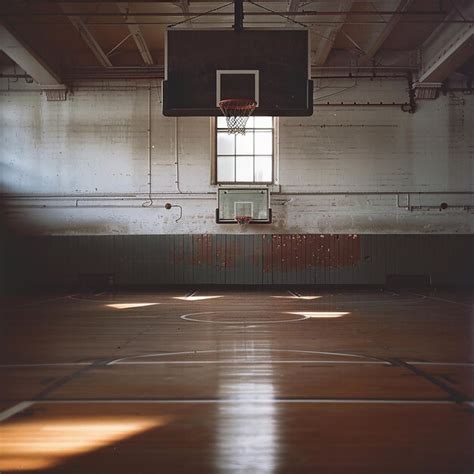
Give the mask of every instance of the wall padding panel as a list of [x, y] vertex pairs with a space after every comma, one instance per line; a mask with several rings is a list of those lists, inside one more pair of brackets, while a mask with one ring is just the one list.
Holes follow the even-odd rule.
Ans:
[[38, 285], [73, 286], [79, 282], [81, 274], [112, 274], [117, 285], [214, 284], [292, 285], [299, 284], [363, 284], [384, 285], [387, 275], [429, 275], [433, 285], [472, 285], [474, 278], [474, 235], [323, 235], [301, 234], [218, 235], [204, 234], [198, 235], [59, 236], [39, 237], [26, 237], [11, 239], [8, 244], [7, 275], [11, 287]]

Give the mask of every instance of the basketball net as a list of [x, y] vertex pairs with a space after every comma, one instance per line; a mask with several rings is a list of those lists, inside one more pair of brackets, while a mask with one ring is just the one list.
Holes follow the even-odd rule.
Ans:
[[257, 104], [255, 100], [251, 99], [227, 99], [219, 101], [219, 106], [226, 119], [229, 134], [245, 134], [245, 129], [247, 121], [255, 109]]
[[250, 216], [236, 216], [235, 218], [238, 224], [242, 225], [246, 225], [249, 224], [252, 219], [252, 217]]

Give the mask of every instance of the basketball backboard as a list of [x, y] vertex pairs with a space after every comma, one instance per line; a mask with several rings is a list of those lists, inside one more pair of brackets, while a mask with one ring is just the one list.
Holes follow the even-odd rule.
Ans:
[[221, 114], [218, 104], [222, 99], [254, 99], [258, 104], [253, 114], [257, 116], [307, 116], [313, 113], [312, 83], [310, 79], [309, 46], [309, 34], [305, 28], [263, 29], [246, 29], [242, 31], [236, 31], [232, 29], [171, 29], [167, 29], [165, 63], [165, 79], [163, 83], [163, 115], [168, 116], [217, 116]]
[[237, 217], [251, 217], [250, 223], [271, 223], [271, 218], [270, 197], [268, 188], [218, 188], [218, 207], [216, 210], [216, 223], [237, 223]]

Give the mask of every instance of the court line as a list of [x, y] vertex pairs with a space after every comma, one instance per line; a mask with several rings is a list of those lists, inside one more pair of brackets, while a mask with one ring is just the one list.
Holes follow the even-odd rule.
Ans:
[[406, 363], [416, 365], [437, 366], [437, 365], [450, 366], [460, 366], [473, 367], [474, 363], [466, 362], [441, 362], [419, 361], [405, 361]]
[[[251, 398], [244, 398], [207, 398], [185, 399], [99, 399], [76, 400], [76, 399], [35, 400], [24, 403], [39, 404], [148, 404], [241, 404], [247, 404], [251, 403], [260, 404], [407, 404], [418, 405], [422, 404], [449, 405], [457, 404], [452, 400], [436, 399], [375, 399], [349, 398], [345, 399], [339, 398], [275, 398], [271, 397]], [[465, 403], [470, 404], [474, 403], [472, 400]]]
[[337, 361], [331, 360], [327, 361], [319, 360], [315, 361], [305, 360], [269, 360], [265, 361], [259, 360], [236, 360], [229, 359], [225, 360], [220, 360], [182, 361], [130, 361], [118, 362], [111, 365], [162, 365], [169, 364], [173, 365], [202, 364], [220, 364], [247, 365], [245, 364], [257, 365], [286, 364], [355, 364], [378, 365], [392, 365], [388, 362], [376, 361]]
[[[246, 349], [220, 349], [216, 350], [200, 350], [194, 351], [166, 352], [143, 354], [128, 356], [116, 359], [107, 363], [107, 365], [114, 365], [120, 362], [132, 359], [156, 357], [163, 357], [177, 355], [190, 355], [214, 353], [233, 353], [250, 352]], [[279, 349], [252, 349], [252, 352], [276, 352], [312, 354], [337, 356], [342, 357], [350, 357], [376, 360], [380, 362], [391, 362], [378, 359], [376, 357], [354, 354], [319, 351], [301, 350]]]
[[50, 394], [56, 390], [59, 389], [66, 384], [80, 377], [88, 371], [94, 368], [98, 368], [107, 364], [110, 359], [98, 359], [91, 364], [82, 367], [68, 374], [59, 377], [59, 379], [54, 380], [44, 388], [37, 394], [35, 395], [35, 399], [38, 400], [45, 398]]
[[439, 379], [435, 374], [429, 373], [414, 365], [404, 361], [397, 359], [391, 359], [392, 362], [397, 366], [404, 368], [408, 370], [416, 375], [421, 377], [435, 386], [442, 390], [450, 396], [455, 403], [461, 404], [469, 399], [461, 392], [455, 388], [451, 386], [451, 384]]
[[6, 420], [32, 406], [35, 402], [33, 401], [23, 401], [12, 407], [0, 413], [0, 422], [6, 421]]
[[0, 368], [24, 368], [45, 367], [50, 367], [73, 366], [89, 366], [94, 364], [94, 362], [64, 362], [60, 363], [41, 363], [9, 364], [0, 364]]
[[304, 316], [304, 315], [300, 318], [281, 320], [257, 321], [214, 321], [202, 320], [189, 317], [191, 316], [208, 314], [225, 313], [243, 313], [241, 312], [250, 313], [261, 313], [262, 311], [254, 310], [256, 311], [250, 311], [246, 310], [240, 311], [229, 311], [224, 310], [220, 311], [202, 312], [184, 314], [180, 316], [180, 319], [187, 321], [204, 323], [213, 324], [245, 324], [274, 324], [281, 323], [302, 321], [310, 318], [310, 316]]
[[[381, 365], [392, 365], [389, 361], [377, 360], [358, 361], [324, 360], [266, 360], [244, 359], [206, 360], [186, 360], [154, 361], [127, 361], [127, 359], [144, 357], [161, 356], [168, 356], [167, 352], [158, 354], [148, 354], [140, 356], [132, 356], [114, 360], [105, 365], [164, 365], [168, 364], [172, 365], [201, 364], [233, 364], [237, 365], [260, 364], [342, 364]], [[59, 363], [36, 363], [14, 364], [0, 364], [0, 369], [17, 368], [65, 367], [84, 366], [92, 366], [95, 362], [63, 362]], [[402, 361], [408, 364], [416, 365], [435, 366], [466, 367], [474, 367], [474, 363], [468, 362], [438, 362], [416, 361]], [[194, 352], [183, 352], [182, 355], [194, 354]], [[209, 352], [207, 351], [198, 351], [197, 353]], [[175, 355], [178, 353], [170, 353], [170, 355]], [[230, 350], [226, 352], [235, 352]], [[261, 350], [266, 352], [268, 350]]]
[[430, 296], [428, 295], [424, 295], [416, 293], [408, 293], [410, 294], [426, 298], [439, 301], [446, 302], [450, 303], [464, 306], [470, 308], [474, 308], [474, 306], [470, 304], [460, 302], [447, 299], [443, 298]]

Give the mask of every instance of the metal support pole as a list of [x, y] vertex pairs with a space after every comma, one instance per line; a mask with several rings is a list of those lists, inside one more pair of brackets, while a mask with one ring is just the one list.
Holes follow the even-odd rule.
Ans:
[[234, 23], [233, 27], [236, 32], [242, 32], [244, 28], [243, 25], [244, 16], [243, 5], [243, 0], [234, 0]]

